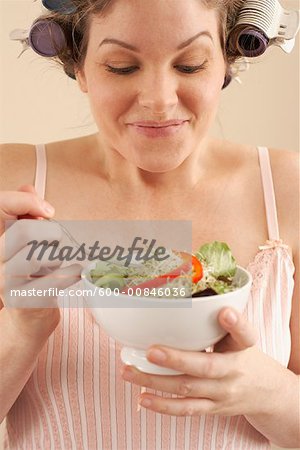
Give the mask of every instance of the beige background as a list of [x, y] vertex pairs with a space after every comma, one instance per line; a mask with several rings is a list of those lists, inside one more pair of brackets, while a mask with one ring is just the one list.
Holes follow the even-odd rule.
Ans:
[[[0, 116], [0, 142], [22, 142], [35, 143], [70, 138], [95, 131], [85, 96], [79, 92], [76, 82], [70, 79], [52, 63], [28, 50], [18, 60], [17, 57], [21, 50], [21, 44], [9, 40], [8, 35], [13, 28], [28, 28], [34, 19], [42, 10], [41, 1], [23, 0], [0, 0], [1, 33], [0, 46], [1, 53], [0, 92], [1, 99]], [[299, 150], [299, 36], [293, 54], [287, 55], [279, 47], [271, 47], [261, 58], [251, 62], [251, 69], [241, 76], [243, 85], [233, 82], [223, 93], [219, 113], [212, 134], [234, 141], [294, 150]], [[290, 8], [299, 8], [299, 0], [282, 0], [282, 4]]]
[[[9, 40], [8, 35], [13, 28], [28, 28], [34, 19], [42, 10], [41, 1], [23, 0], [0, 0], [0, 52], [1, 56], [0, 89], [0, 142], [21, 142], [34, 143], [61, 140], [92, 133], [95, 129], [86, 98], [80, 93], [75, 82], [68, 78], [51, 63], [40, 57], [30, 50], [26, 51], [19, 60], [17, 57], [21, 50], [20, 44]], [[240, 142], [299, 151], [299, 35], [298, 37], [296, 47], [291, 55], [287, 55], [276, 47], [269, 49], [264, 56], [252, 63], [249, 71], [241, 76], [242, 86], [235, 82], [223, 92], [218, 116], [212, 134], [219, 137]], [[287, 8], [299, 8], [299, 0], [284, 0], [280, 2]]]

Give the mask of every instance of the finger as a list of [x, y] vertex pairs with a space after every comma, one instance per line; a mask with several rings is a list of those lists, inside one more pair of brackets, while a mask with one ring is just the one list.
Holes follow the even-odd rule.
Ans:
[[195, 377], [214, 379], [225, 377], [229, 370], [227, 355], [223, 354], [185, 351], [163, 346], [152, 346], [147, 352], [147, 359], [152, 362], [161, 366], [171, 368]]
[[20, 216], [29, 214], [29, 215], [37, 217], [52, 217], [54, 214], [54, 209], [49, 203], [44, 200], [40, 198], [34, 193], [30, 192], [12, 191], [0, 191], [0, 233], [3, 234], [5, 227], [5, 220], [12, 220], [16, 219]]
[[20, 285], [25, 283], [29, 280], [31, 276], [38, 273], [42, 269], [47, 268], [56, 269], [61, 266], [63, 261], [56, 259], [51, 258], [51, 253], [54, 249], [54, 247], [49, 246], [40, 260], [36, 254], [28, 260], [26, 259], [28, 255], [28, 249], [24, 248], [20, 251], [12, 258], [4, 264], [2, 266], [2, 272], [3, 278], [2, 278], [7, 286]]
[[223, 350], [227, 348], [227, 349], [232, 351], [237, 350], [242, 350], [251, 347], [255, 345], [258, 339], [257, 332], [249, 322], [244, 318], [242, 314], [232, 308], [224, 308], [219, 314], [218, 319], [220, 324], [229, 334], [219, 346], [218, 351], [223, 345]]
[[54, 271], [50, 274], [33, 280], [22, 286], [16, 289], [10, 289], [5, 292], [4, 297], [4, 304], [6, 307], [21, 308], [52, 308], [56, 306], [56, 302], [54, 302], [59, 294], [57, 294], [57, 290], [63, 290], [73, 285], [79, 281], [82, 268], [79, 264], [73, 264], [64, 268], [60, 268]]
[[[23, 192], [29, 192], [38, 195], [38, 194], [34, 186], [32, 185], [22, 185], [18, 190], [18, 191]], [[31, 214], [26, 214], [24, 215], [19, 215], [18, 218], [21, 219], [31, 219], [36, 218], [34, 219], [39, 219], [42, 217], [37, 216], [37, 217], [29, 215]]]
[[46, 289], [50, 287], [56, 287], [59, 289], [65, 289], [70, 286], [78, 282], [81, 278], [81, 273], [83, 268], [79, 263], [75, 263], [66, 267], [60, 268], [56, 270], [45, 276], [40, 277], [36, 278], [28, 283], [26, 287], [30, 288], [35, 287], [38, 289]]
[[18, 191], [23, 192], [30, 192], [36, 194], [37, 194], [37, 192], [34, 186], [29, 184], [25, 184], [27, 185], [23, 185], [19, 187]]
[[139, 371], [134, 366], [124, 366], [122, 373], [122, 378], [125, 380], [144, 387], [185, 397], [192, 397], [199, 398], [203, 397], [213, 399], [221, 396], [221, 385], [214, 380], [202, 379], [185, 375], [173, 376], [164, 376], [147, 374]]
[[[54, 241], [60, 241], [62, 238], [62, 230], [58, 224], [44, 220], [43, 221], [26, 219], [27, 220], [20, 220], [16, 221], [6, 230], [5, 234], [0, 237], [0, 250], [2, 257], [2, 261], [7, 261], [17, 254], [22, 248], [26, 248], [29, 256], [31, 253], [38, 254]], [[38, 244], [44, 242], [44, 246], [38, 246]], [[27, 244], [32, 242], [32, 245]]]
[[148, 393], [146, 394], [142, 394], [139, 398], [139, 404], [144, 407], [153, 411], [157, 412], [161, 414], [165, 414], [173, 416], [196, 416], [206, 414], [216, 414], [217, 408], [215, 402], [209, 399], [198, 399], [190, 398], [178, 399], [155, 396]]

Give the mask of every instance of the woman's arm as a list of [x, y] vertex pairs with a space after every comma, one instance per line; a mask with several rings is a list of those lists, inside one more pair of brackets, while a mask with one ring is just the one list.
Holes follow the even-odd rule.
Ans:
[[280, 230], [281, 237], [285, 243], [289, 244], [293, 254], [293, 261], [295, 266], [294, 283], [295, 281], [292, 303], [292, 311], [290, 324], [291, 338], [291, 354], [288, 368], [297, 374], [300, 375], [300, 248], [299, 250], [300, 239], [300, 153], [281, 150], [270, 150], [270, 155], [274, 184]]
[[[270, 441], [282, 447], [297, 447], [299, 443], [299, 379], [297, 375], [258, 349], [253, 343], [254, 329], [238, 312], [231, 311], [237, 316], [237, 322], [229, 326], [225, 319], [228, 307], [219, 314], [220, 325], [230, 333], [221, 342], [220, 353], [216, 352], [210, 353], [183, 351], [171, 348], [159, 346], [152, 347], [147, 354], [148, 361], [185, 373], [176, 377], [166, 376], [150, 375], [143, 373], [132, 367], [125, 367], [123, 374], [124, 379], [133, 383], [156, 390], [184, 396], [184, 398], [167, 398], [147, 393], [141, 395], [141, 405], [159, 413], [180, 416], [199, 415], [206, 414], [234, 416], [243, 414], [251, 424]], [[154, 348], [162, 350], [167, 358], [163, 361], [157, 359], [152, 352]], [[151, 400], [151, 404], [143, 405], [143, 399]]]
[[270, 153], [280, 228], [281, 238], [291, 246], [295, 268], [294, 281], [294, 289], [292, 303], [292, 311], [290, 324], [291, 338], [291, 354], [287, 374], [286, 381], [278, 395], [278, 402], [273, 411], [269, 410], [269, 414], [263, 414], [254, 416], [247, 416], [247, 420], [257, 429], [274, 443], [283, 447], [300, 447], [300, 441], [300, 359], [300, 270], [299, 231], [300, 227], [299, 220], [299, 212], [300, 202], [299, 198], [300, 176], [299, 153], [279, 150], [271, 150]]
[[42, 312], [36, 314], [36, 318], [32, 322], [32, 329], [34, 329], [34, 324], [40, 324], [39, 328], [43, 328], [35, 337], [34, 332], [30, 334], [22, 330], [22, 325], [24, 325], [24, 318], [20, 318], [20, 328], [16, 320], [12, 321], [11, 316], [6, 308], [2, 308], [0, 312], [0, 365], [1, 369], [0, 400], [1, 407], [0, 416], [0, 421], [2, 422], [28, 380], [35, 366], [39, 354], [51, 334], [59, 322], [59, 315], [55, 309], [52, 310], [52, 318], [49, 314], [49, 311], [44, 312], [44, 318]]
[[[264, 412], [245, 416], [249, 423], [274, 444], [281, 447], [288, 448], [298, 448], [300, 445], [299, 409], [300, 381], [300, 376], [295, 374], [286, 368], [286, 374], [282, 373], [279, 379], [279, 370], [277, 373], [278, 377], [270, 378], [269, 382], [273, 389], [277, 391], [277, 396], [274, 402], [269, 404], [269, 410]], [[257, 394], [259, 400], [259, 392]]]
[[[16, 300], [9, 291], [15, 288], [16, 278], [9, 277], [7, 273], [19, 274], [17, 289], [25, 289], [29, 286], [39, 288], [44, 284], [62, 289], [78, 281], [81, 267], [75, 264], [62, 269], [52, 265], [50, 261], [32, 259], [25, 262], [22, 252], [25, 243], [39, 236], [49, 241], [55, 239], [60, 240], [61, 230], [46, 220], [42, 231], [38, 226], [41, 221], [27, 220], [18, 220], [5, 231], [5, 221], [15, 219], [24, 215], [29, 215], [33, 217], [48, 217], [52, 215], [46, 208], [45, 202], [39, 198], [32, 186], [24, 186], [17, 191], [14, 183], [17, 177], [23, 177], [27, 181], [33, 172], [29, 167], [32, 161], [23, 157], [26, 149], [22, 146], [9, 146], [0, 147], [0, 157], [1, 163], [0, 182], [0, 365], [1, 369], [0, 386], [0, 420], [2, 421], [17, 398], [32, 373], [39, 354], [47, 340], [58, 324], [60, 319], [60, 312], [54, 300], [48, 299], [56, 306], [30, 308], [26, 306], [27, 297], [22, 297]], [[36, 273], [45, 266], [54, 268], [50, 277], [39, 277], [35, 279], [30, 278], [32, 274]], [[8, 242], [14, 245], [7, 246]], [[21, 169], [21, 174], [16, 172]]]

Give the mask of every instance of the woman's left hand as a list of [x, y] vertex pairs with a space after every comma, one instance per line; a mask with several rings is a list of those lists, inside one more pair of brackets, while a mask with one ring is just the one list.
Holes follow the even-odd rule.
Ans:
[[284, 387], [289, 379], [288, 375], [289, 371], [283, 366], [259, 350], [255, 345], [257, 339], [255, 330], [238, 312], [230, 308], [225, 308], [219, 315], [219, 321], [221, 325], [229, 334], [214, 347], [214, 352], [208, 353], [204, 352], [184, 351], [168, 347], [155, 345], [148, 350], [147, 357], [149, 361], [184, 373], [184, 375], [152, 375], [141, 372], [132, 366], [125, 366], [122, 374], [123, 379], [144, 387], [177, 395], [181, 398], [168, 398], [145, 393], [140, 396], [139, 402], [142, 406], [159, 413], [177, 416], [187, 416], [207, 414], [228, 415], [253, 415], [265, 413], [269, 414], [278, 402], [278, 393], [284, 392]]

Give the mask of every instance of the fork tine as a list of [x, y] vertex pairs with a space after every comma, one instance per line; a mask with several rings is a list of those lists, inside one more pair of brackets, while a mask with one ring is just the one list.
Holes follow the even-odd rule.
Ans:
[[48, 218], [49, 221], [58, 224], [61, 229], [64, 233], [69, 239], [77, 248], [80, 248], [81, 246], [68, 230], [67, 228], [58, 221], [57, 220], [52, 218]]

